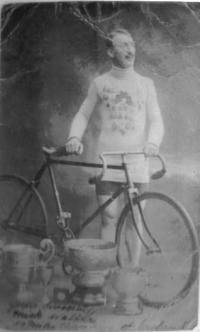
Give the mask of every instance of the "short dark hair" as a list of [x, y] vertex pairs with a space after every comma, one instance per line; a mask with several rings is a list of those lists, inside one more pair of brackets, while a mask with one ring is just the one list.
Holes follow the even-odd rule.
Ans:
[[132, 39], [131, 33], [127, 30], [123, 28], [117, 28], [113, 29], [110, 33], [107, 34], [106, 43], [106, 47], [108, 48], [112, 48], [113, 46], [113, 41], [112, 41], [115, 35], [118, 34], [124, 34], [130, 36]]

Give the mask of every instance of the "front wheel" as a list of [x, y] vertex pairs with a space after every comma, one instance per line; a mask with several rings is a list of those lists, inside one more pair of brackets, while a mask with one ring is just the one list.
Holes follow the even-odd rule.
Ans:
[[[142, 238], [146, 245], [141, 244], [133, 226], [131, 208], [129, 204], [123, 210], [117, 226], [116, 239], [118, 250], [117, 257], [119, 265], [123, 268], [136, 265], [144, 271], [146, 278], [146, 284], [139, 296], [140, 300], [146, 305], [154, 307], [159, 307], [172, 304], [186, 295], [197, 278], [198, 272], [199, 255], [197, 234], [193, 222], [185, 209], [173, 199], [161, 193], [149, 192], [141, 195], [133, 199], [133, 208], [135, 220], [142, 235]], [[147, 228], [146, 230], [142, 221], [146, 223]]]

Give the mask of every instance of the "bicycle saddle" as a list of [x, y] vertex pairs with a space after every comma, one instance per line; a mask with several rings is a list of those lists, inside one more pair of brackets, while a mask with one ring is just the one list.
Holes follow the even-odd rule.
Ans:
[[45, 154], [49, 154], [50, 155], [54, 153], [55, 151], [56, 153], [56, 148], [54, 147], [49, 147], [49, 148], [45, 146], [43, 146], [42, 149]]
[[71, 153], [69, 153], [66, 151], [66, 147], [65, 146], [57, 147], [59, 148], [53, 147], [49, 147], [43, 146], [42, 148], [43, 152], [47, 155], [60, 157], [58, 156], [64, 156], [71, 155]]

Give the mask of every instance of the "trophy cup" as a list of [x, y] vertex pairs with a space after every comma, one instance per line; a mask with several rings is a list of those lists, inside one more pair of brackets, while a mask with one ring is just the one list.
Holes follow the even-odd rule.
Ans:
[[116, 265], [116, 248], [114, 243], [104, 241], [100, 239], [73, 239], [65, 242], [64, 272], [66, 269], [66, 275], [70, 264], [72, 267], [72, 281], [76, 288], [74, 293], [72, 294], [72, 298], [73, 302], [81, 302], [85, 304], [106, 304], [106, 296], [104, 290], [105, 281], [109, 274], [111, 268]]
[[40, 265], [44, 265], [46, 261], [47, 264], [54, 254], [55, 250], [54, 245], [52, 241], [48, 239], [43, 239], [40, 244], [40, 249], [37, 249], [30, 245], [22, 244], [7, 244], [2, 248], [1, 253], [1, 262], [3, 262], [3, 272], [7, 279], [18, 286], [17, 300], [20, 302], [26, 302], [32, 299], [33, 295], [29, 289], [28, 290], [28, 285], [31, 281], [38, 269]]

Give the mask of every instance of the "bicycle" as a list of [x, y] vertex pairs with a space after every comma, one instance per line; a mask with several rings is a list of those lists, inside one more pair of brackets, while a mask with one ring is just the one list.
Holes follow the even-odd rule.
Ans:
[[[185, 297], [198, 277], [199, 255], [197, 232], [190, 216], [184, 207], [173, 198], [159, 192], [145, 192], [140, 194], [132, 182], [127, 161], [127, 155], [138, 155], [143, 153], [119, 153], [122, 160], [120, 165], [108, 165], [106, 159], [111, 153], [105, 153], [101, 155], [101, 163], [89, 163], [64, 159], [67, 155], [65, 147], [49, 148], [43, 147], [45, 160], [31, 181], [17, 175], [0, 175], [0, 224], [5, 231], [12, 230], [24, 232], [39, 237], [48, 238], [48, 219], [47, 210], [43, 199], [38, 189], [43, 173], [48, 170], [58, 214], [56, 221], [57, 226], [62, 230], [64, 240], [79, 236], [80, 232], [89, 224], [114, 200], [122, 194], [126, 195], [128, 201], [122, 211], [118, 221], [116, 231], [117, 261], [120, 267], [126, 267], [130, 262], [129, 248], [126, 242], [125, 234], [128, 223], [132, 222], [136, 233], [142, 244], [142, 248], [140, 256], [140, 268], [144, 270], [148, 278], [147, 284], [139, 299], [146, 305], [159, 308], [175, 302]], [[67, 211], [63, 211], [55, 177], [53, 165], [60, 165], [103, 169], [99, 176], [88, 179], [91, 184], [101, 180], [108, 169], [118, 169], [125, 173], [126, 181], [105, 203], [100, 206], [73, 232], [70, 226], [71, 213]], [[158, 179], [166, 173], [165, 163], [161, 155], [156, 156], [161, 164], [161, 168], [151, 175], [151, 179]], [[143, 233], [138, 226], [139, 221], [142, 225]], [[14, 196], [14, 201], [10, 201]]]

